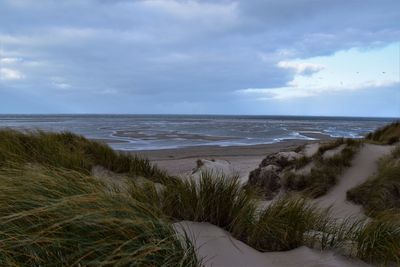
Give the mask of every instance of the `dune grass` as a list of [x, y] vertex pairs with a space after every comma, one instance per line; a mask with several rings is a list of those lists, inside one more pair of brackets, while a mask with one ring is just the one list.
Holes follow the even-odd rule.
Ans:
[[[349, 242], [356, 248], [348, 254], [357, 256], [367, 261], [383, 263], [399, 262], [399, 224], [391, 217], [380, 217], [367, 222], [348, 220], [341, 222], [332, 219], [328, 210], [321, 210], [302, 197], [282, 198], [265, 207], [261, 206], [253, 191], [240, 185], [238, 178], [214, 173], [203, 173], [196, 179], [172, 179], [156, 178], [157, 174], [169, 176], [150, 165], [134, 162], [135, 158], [115, 153], [106, 146], [71, 134], [47, 134], [43, 133], [23, 134], [11, 131], [2, 131], [0, 142], [0, 266], [200, 266], [201, 262], [196, 257], [194, 247], [186, 236], [177, 236], [170, 223], [183, 220], [212, 223], [228, 231], [236, 238], [261, 251], [285, 251], [304, 245], [324, 249], [345, 247]], [[95, 164], [116, 172], [136, 174], [154, 178], [141, 183], [127, 182], [127, 189], [122, 191], [88, 175]], [[329, 163], [334, 166], [348, 162], [348, 156], [342, 156]], [[158, 187], [152, 182], [163, 180], [163, 187]], [[143, 167], [133, 167], [128, 164], [138, 164]]]
[[143, 176], [153, 181], [162, 183], [166, 180], [173, 180], [166, 172], [161, 170], [152, 164], [146, 159], [130, 154], [125, 154], [116, 152], [106, 145], [101, 143], [89, 140], [83, 137], [68, 132], [60, 133], [46, 133], [38, 131], [24, 133], [12, 130], [0, 130], [0, 167], [7, 165], [8, 162], [24, 164], [27, 163], [36, 163], [49, 166], [65, 168], [78, 171], [84, 174], [90, 174], [93, 167], [99, 165], [111, 171], [118, 173], [126, 173], [132, 176], [138, 175]]
[[375, 131], [366, 135], [365, 139], [372, 142], [385, 145], [388, 144], [393, 144], [400, 141], [400, 121], [397, 121], [378, 129]]
[[152, 207], [108, 188], [100, 182], [82, 173], [71, 170], [38, 166], [32, 166], [23, 168], [1, 168], [0, 173], [0, 266], [7, 266], [193, 266], [199, 266], [193, 247], [187, 238], [178, 238], [170, 224], [153, 212]]
[[219, 174], [205, 172], [200, 175], [199, 179], [187, 179], [166, 188], [158, 193], [153, 184], [145, 185], [146, 189], [133, 184], [129, 194], [135, 199], [140, 199], [149, 203], [153, 203], [154, 210], [158, 210], [162, 214], [173, 220], [179, 221], [183, 220], [212, 223], [228, 231], [236, 238], [261, 251], [276, 251], [287, 250], [303, 245], [303, 234], [317, 225], [317, 221], [325, 219], [325, 213], [319, 210], [314, 206], [308, 204], [305, 199], [292, 198], [279, 200], [266, 208], [260, 208], [256, 194], [248, 188], [241, 186], [237, 177], [229, 177]]
[[[201, 264], [196, 258], [193, 247], [188, 239], [178, 240], [167, 219], [209, 222], [218, 225], [231, 232], [233, 236], [245, 242], [260, 251], [281, 251], [288, 250], [304, 245], [325, 249], [341, 247], [349, 241], [354, 242], [357, 249], [353, 254], [368, 261], [391, 262], [398, 259], [393, 255], [397, 240], [392, 238], [400, 229], [392, 223], [386, 222], [387, 227], [378, 227], [375, 221], [357, 228], [351, 228], [354, 223], [338, 223], [329, 216], [329, 211], [319, 209], [302, 198], [285, 198], [275, 202], [265, 208], [257, 207], [250, 195], [240, 185], [225, 178], [206, 175], [198, 183], [188, 182], [181, 183], [180, 188], [159, 190], [151, 183], [139, 186], [132, 183], [130, 194], [122, 194], [115, 189], [107, 187], [100, 182], [79, 172], [31, 166], [24, 170], [16, 169], [0, 171], [0, 264], [5, 265], [54, 266], [79, 264], [93, 266], [196, 266]], [[165, 198], [169, 198], [171, 204], [165, 205]], [[376, 252], [372, 257], [370, 250]], [[170, 205], [180, 203], [175, 207]]]
[[283, 251], [293, 249], [306, 244], [307, 232], [319, 230], [324, 223], [329, 217], [327, 211], [319, 209], [302, 198], [282, 198], [263, 209], [259, 211], [253, 224], [249, 225], [250, 229], [247, 230], [248, 235], [246, 241], [246, 243], [260, 251]]
[[263, 252], [274, 251], [284, 251], [296, 248], [304, 245], [321, 249], [336, 249], [346, 255], [360, 258], [368, 262], [383, 264], [399, 263], [400, 254], [400, 217], [384, 216], [371, 220], [357, 220], [353, 218], [335, 219], [331, 216], [329, 209], [322, 209], [310, 203], [307, 199], [300, 196], [287, 197], [279, 199], [264, 207], [255, 202], [254, 193], [240, 186], [236, 179], [213, 174], [205, 173], [197, 180], [185, 180], [177, 187], [167, 188], [155, 197], [157, 190], [145, 190], [149, 192], [153, 192], [152, 197], [146, 201], [154, 201], [161, 213], [174, 220], [186, 220], [211, 223], [221, 227], [230, 232], [232, 236]]
[[[351, 166], [351, 162], [361, 143], [359, 141], [348, 139], [339, 139], [322, 145], [312, 159], [302, 159], [298, 164], [303, 167], [306, 161], [307, 163], [314, 161], [315, 165], [311, 170], [309, 174], [297, 174], [291, 171], [285, 174], [284, 182], [284, 187], [290, 191], [294, 191], [301, 192], [306, 195], [315, 198], [319, 197], [327, 193], [337, 182], [337, 178], [343, 171], [347, 167]], [[328, 158], [324, 158], [323, 156], [326, 151], [339, 147], [341, 145], [347, 145], [340, 153]]]
[[381, 159], [378, 164], [378, 172], [362, 184], [352, 189], [347, 192], [347, 199], [363, 206], [366, 211], [369, 215], [374, 216], [380, 212], [385, 211], [390, 211], [400, 213], [400, 146], [397, 146], [392, 152], [391, 154]]
[[154, 184], [138, 185], [132, 184], [129, 191], [132, 198], [139, 199], [148, 203], [153, 203], [154, 210], [159, 210], [159, 212], [170, 219], [177, 221], [185, 220], [211, 223], [233, 233], [241, 233], [240, 227], [248, 221], [252, 222], [256, 207], [256, 200], [253, 193], [248, 189], [241, 186], [237, 177], [226, 177], [221, 174], [206, 172], [202, 172], [198, 179], [185, 179], [173, 184], [168, 185], [161, 191], [156, 189]]
[[322, 209], [310, 203], [307, 199], [300, 196], [285, 197], [275, 201], [265, 207], [260, 206], [252, 192], [240, 186], [236, 179], [208, 173], [204, 173], [198, 180], [184, 180], [178, 185], [168, 186], [162, 191], [156, 190], [154, 184], [145, 184], [144, 188], [133, 184], [130, 193], [131, 197], [147, 203], [152, 203], [153, 211], [174, 221], [187, 220], [191, 221], [212, 223], [230, 232], [232, 236], [244, 242], [250, 246], [262, 252], [290, 250], [304, 245], [321, 249], [336, 249], [346, 255], [358, 257], [368, 262], [391, 263], [398, 261], [398, 246], [397, 242], [400, 231], [398, 222], [389, 218], [367, 221], [348, 218], [342, 220], [334, 219], [330, 214], [329, 209]]
[[296, 171], [297, 170], [300, 169], [304, 167], [312, 161], [312, 157], [303, 156], [299, 158], [294, 160], [292, 164], [292, 165]]
[[400, 266], [400, 214], [394, 214], [386, 212], [387, 213], [382, 213], [378, 216], [358, 229], [356, 233], [357, 251], [356, 256], [368, 262], [372, 262], [381, 265]]
[[[319, 244], [320, 248], [330, 248], [339, 246], [339, 242], [349, 235], [339, 234], [345, 230], [348, 224], [340, 229], [335, 220], [330, 217], [329, 210], [320, 209], [313, 205], [301, 196], [280, 199], [264, 208], [260, 206], [259, 199], [255, 198], [256, 194], [248, 188], [242, 187], [236, 177], [226, 177], [220, 174], [202, 173], [198, 179], [189, 179], [181, 181], [178, 185], [167, 186], [163, 191], [156, 190], [154, 184], [138, 185], [132, 184], [130, 190], [131, 197], [153, 205], [153, 210], [174, 221], [186, 220], [191, 221], [212, 223], [230, 232], [232, 236], [246, 243], [259, 251], [286, 251], [304, 245], [312, 245]], [[325, 234], [311, 235], [312, 232]], [[328, 233], [330, 237], [328, 241], [326, 237]]]

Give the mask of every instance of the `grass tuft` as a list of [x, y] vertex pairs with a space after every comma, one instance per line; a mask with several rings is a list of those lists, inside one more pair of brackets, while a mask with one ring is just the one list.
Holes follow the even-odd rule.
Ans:
[[224, 175], [205, 172], [200, 175], [199, 179], [188, 179], [172, 186], [168, 186], [163, 192], [162, 203], [162, 207], [163, 213], [177, 220], [188, 220], [202, 222], [208, 222], [221, 227], [229, 231], [235, 232], [237, 227], [247, 218], [251, 218], [256, 208], [253, 196], [248, 189], [244, 189], [239, 182], [238, 177], [225, 177]]
[[250, 245], [260, 251], [281, 251], [293, 249], [306, 244], [307, 233], [312, 230], [318, 230], [320, 225], [327, 219], [327, 213], [319, 209], [312, 205], [304, 199], [300, 198], [284, 198], [274, 202], [266, 208], [257, 214], [256, 219], [250, 227], [246, 241]]
[[384, 144], [393, 144], [400, 141], [400, 121], [397, 121], [378, 129], [375, 131], [366, 135], [366, 139], [375, 143]]
[[361, 227], [357, 233], [357, 252], [356, 256], [366, 261], [385, 265], [391, 265], [396, 264], [396, 266], [400, 266], [400, 215], [398, 214], [384, 213], [367, 223], [362, 227]]
[[7, 266], [193, 266], [199, 266], [193, 247], [187, 238], [178, 238], [170, 224], [158, 216], [147, 204], [125, 196], [117, 191], [113, 192], [100, 182], [79, 172], [57, 168], [47, 168], [35, 166], [24, 168], [0, 169], [0, 266]]
[[94, 166], [99, 165], [111, 171], [118, 173], [127, 173], [133, 176], [143, 176], [155, 182], [163, 182], [174, 179], [165, 172], [150, 163], [147, 159], [141, 158], [135, 155], [118, 153], [106, 145], [95, 141], [90, 141], [83, 137], [68, 132], [60, 133], [45, 133], [40, 131], [24, 133], [12, 130], [0, 130], [0, 166], [6, 166], [10, 163], [20, 163], [18, 164], [34, 163], [74, 170], [89, 175]]

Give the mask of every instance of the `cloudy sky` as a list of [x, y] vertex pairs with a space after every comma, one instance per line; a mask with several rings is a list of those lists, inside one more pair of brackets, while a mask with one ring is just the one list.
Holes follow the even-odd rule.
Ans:
[[251, 114], [295, 115], [400, 116], [400, 0], [215, 0], [211, 1], [177, 0], [0, 0], [0, 113], [118, 113]]

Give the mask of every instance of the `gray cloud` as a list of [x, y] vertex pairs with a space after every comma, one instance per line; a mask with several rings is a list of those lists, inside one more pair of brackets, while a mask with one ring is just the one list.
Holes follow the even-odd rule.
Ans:
[[[143, 1], [71, 0], [63, 1], [5, 0], [0, 3], [0, 46], [2, 57], [17, 57], [21, 59], [8, 68], [23, 75], [24, 79], [9, 81], [0, 81], [0, 95], [7, 96], [17, 91], [41, 96], [44, 102], [62, 101], [68, 112], [102, 112], [109, 101], [116, 107], [108, 107], [111, 112], [138, 112], [131, 104], [143, 108], [145, 113], [150, 113], [167, 102], [175, 105], [174, 110], [188, 112], [191, 104], [198, 110], [222, 113], [237, 112], [231, 105], [238, 103], [234, 91], [245, 88], [270, 88], [283, 86], [294, 77], [293, 71], [278, 67], [277, 63], [284, 60], [332, 54], [337, 51], [354, 47], [379, 47], [399, 40], [400, 2], [390, 0], [377, 1], [341, 0], [336, 1], [314, 0], [179, 1], [165, 0]], [[90, 105], [85, 104], [82, 100], [93, 99]], [[118, 101], [124, 102], [124, 106], [118, 105]], [[225, 100], [226, 105], [218, 104]]]

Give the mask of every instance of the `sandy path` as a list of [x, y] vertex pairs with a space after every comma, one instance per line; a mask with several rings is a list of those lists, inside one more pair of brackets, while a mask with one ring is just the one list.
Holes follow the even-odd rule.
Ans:
[[325, 151], [323, 155], [322, 154], [323, 159], [326, 159], [331, 158], [342, 152], [345, 147], [346, 149], [346, 144], [342, 144], [335, 148], [330, 150]]
[[386, 146], [369, 144], [365, 144], [353, 159], [352, 166], [346, 170], [344, 172], [338, 179], [338, 184], [334, 187], [324, 196], [316, 200], [317, 204], [322, 207], [327, 207], [332, 206], [332, 212], [334, 216], [339, 218], [349, 216], [363, 217], [362, 207], [346, 200], [346, 192], [350, 189], [362, 183], [377, 171], [377, 161], [383, 156], [390, 153], [394, 146]]
[[331, 251], [320, 251], [308, 248], [303, 246], [290, 251], [280, 252], [272, 252], [262, 253], [252, 248], [244, 243], [233, 238], [230, 234], [218, 227], [208, 223], [190, 222], [187, 221], [175, 224], [175, 228], [181, 233], [183, 228], [189, 235], [197, 250], [198, 257], [202, 258], [206, 267], [263, 267], [267, 266], [276, 267], [295, 267], [299, 266], [316, 267], [344, 267], [371, 266], [358, 260], [348, 258], [335, 254]]

